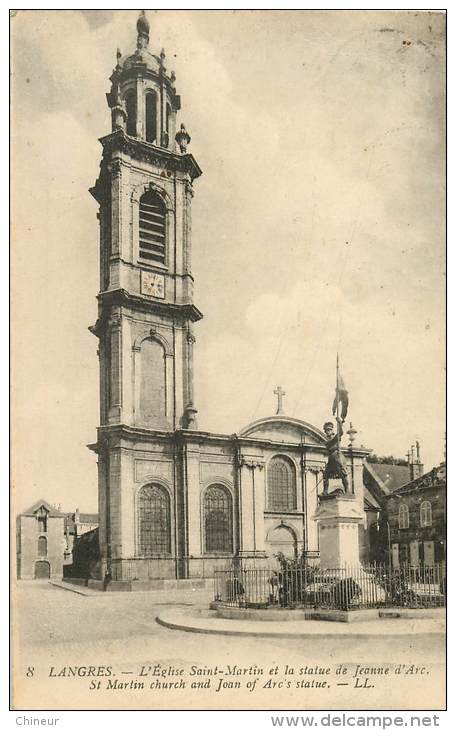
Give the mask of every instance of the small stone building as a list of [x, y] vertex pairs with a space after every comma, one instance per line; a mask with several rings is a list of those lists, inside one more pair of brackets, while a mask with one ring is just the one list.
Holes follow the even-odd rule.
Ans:
[[61, 579], [63, 574], [64, 552], [65, 545], [64, 534], [64, 527], [65, 515], [44, 500], [40, 500], [17, 517], [17, 575], [19, 579]]
[[387, 563], [389, 559], [389, 545], [384, 513], [387, 497], [395, 491], [422, 473], [422, 463], [416, 462], [405, 465], [383, 462], [375, 462], [365, 461], [363, 471], [364, 499], [364, 510], [365, 516], [363, 534], [360, 544], [360, 557], [364, 563]]
[[400, 487], [386, 498], [386, 517], [391, 549], [391, 558], [393, 566], [404, 564], [429, 566], [445, 561], [446, 555], [446, 466], [443, 462], [440, 466]]
[[75, 546], [81, 537], [88, 532], [95, 530], [98, 526], [98, 513], [83, 513], [77, 508], [74, 512], [65, 514], [65, 565], [72, 565], [74, 557], [73, 555]]

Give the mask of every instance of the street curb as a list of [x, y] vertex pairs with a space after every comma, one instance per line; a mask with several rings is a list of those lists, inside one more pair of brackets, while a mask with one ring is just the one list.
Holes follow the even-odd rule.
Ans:
[[83, 590], [80, 588], [76, 587], [76, 585], [62, 582], [62, 583], [53, 580], [49, 580], [48, 583], [53, 586], [65, 590], [72, 592], [85, 597], [98, 597], [98, 595], [104, 595], [102, 592], [88, 589]]
[[159, 616], [157, 616], [155, 620], [159, 625], [172, 630], [179, 630], [191, 633], [225, 635], [249, 637], [290, 638], [295, 638], [300, 634], [292, 633], [262, 632], [244, 631], [224, 629], [219, 629], [203, 627], [196, 627], [188, 625], [175, 623], [167, 621]]

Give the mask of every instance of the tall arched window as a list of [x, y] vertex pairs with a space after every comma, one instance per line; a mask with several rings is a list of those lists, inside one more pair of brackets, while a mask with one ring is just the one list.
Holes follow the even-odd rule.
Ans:
[[222, 485], [212, 485], [206, 491], [204, 497], [204, 517], [205, 553], [232, 553], [233, 549], [232, 497], [228, 490]]
[[296, 481], [295, 467], [286, 459], [277, 455], [271, 461], [268, 470], [268, 506], [270, 510], [282, 512], [297, 510]]
[[432, 509], [430, 501], [423, 501], [420, 506], [420, 527], [432, 526]]
[[37, 550], [38, 557], [47, 557], [47, 538], [41, 535], [38, 539], [38, 552]]
[[142, 556], [170, 555], [171, 549], [170, 499], [166, 490], [160, 484], [151, 484], [143, 487], [139, 493], [139, 551]]
[[125, 100], [125, 105], [127, 116], [127, 121], [126, 130], [128, 135], [132, 136], [136, 136], [137, 132], [136, 128], [137, 122], [137, 109], [136, 94], [133, 90], [127, 93]]
[[146, 94], [145, 104], [146, 112], [146, 141], [153, 143], [156, 142], [157, 134], [157, 99], [155, 94], [151, 91]]
[[399, 529], [409, 529], [409, 510], [407, 505], [403, 503], [399, 508], [398, 519], [398, 523]]
[[164, 347], [153, 338], [142, 341], [140, 355], [139, 406], [140, 410], [139, 419], [142, 425], [151, 427], [164, 426], [166, 418], [166, 364]]
[[139, 260], [151, 264], [156, 263], [165, 264], [166, 250], [166, 207], [162, 198], [155, 191], [148, 191], [140, 198], [139, 215]]

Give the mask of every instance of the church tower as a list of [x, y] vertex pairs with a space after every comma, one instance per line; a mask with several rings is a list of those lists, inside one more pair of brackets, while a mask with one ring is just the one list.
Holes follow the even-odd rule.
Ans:
[[100, 422], [97, 445], [93, 447], [99, 455], [100, 539], [104, 569], [125, 550], [126, 525], [119, 522], [130, 518], [122, 503], [127, 466], [121, 459], [121, 451], [137, 448], [139, 440], [145, 450], [176, 430], [197, 428], [193, 386], [193, 324], [203, 316], [193, 302], [193, 278], [191, 272], [191, 205], [194, 181], [202, 172], [187, 148], [190, 138], [183, 124], [176, 123], [181, 101], [176, 89], [174, 72], [168, 73], [164, 49], [156, 56], [149, 48], [150, 25], [143, 12], [137, 22], [137, 46], [133, 54], [124, 56], [117, 50], [117, 63], [110, 78], [111, 88], [106, 96], [112, 119], [112, 132], [100, 140], [103, 150], [99, 176], [91, 193], [99, 205], [100, 243], [100, 285], [97, 323], [89, 329], [99, 339], [100, 401]]
[[193, 180], [202, 172], [187, 148], [190, 138], [182, 124], [176, 135], [176, 118], [181, 99], [176, 92], [174, 72], [167, 74], [164, 50], [156, 57], [149, 49], [149, 23], [143, 14], [137, 22], [137, 48], [134, 54], [126, 57], [117, 52], [117, 64], [110, 79], [112, 86], [107, 98], [112, 118], [112, 132], [100, 140], [103, 147], [100, 175], [91, 193], [100, 205], [100, 270], [99, 319], [93, 330], [100, 341], [100, 364], [101, 426], [120, 423], [150, 429], [173, 430], [194, 425], [196, 412], [194, 406], [192, 361], [193, 323], [203, 317], [193, 303], [193, 279], [191, 273], [191, 205]]

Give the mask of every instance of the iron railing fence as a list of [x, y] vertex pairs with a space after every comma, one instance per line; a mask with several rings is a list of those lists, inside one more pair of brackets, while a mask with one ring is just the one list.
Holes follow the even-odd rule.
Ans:
[[287, 565], [276, 570], [268, 569], [231, 569], [227, 571], [216, 571], [214, 575], [214, 599], [224, 605], [251, 608], [281, 607], [286, 608], [328, 608], [346, 610], [365, 608], [398, 607], [421, 608], [440, 607], [446, 605], [446, 565], [442, 563], [434, 566], [418, 566], [404, 565], [394, 568], [379, 564], [351, 566], [322, 570], [318, 566], [302, 565]]

